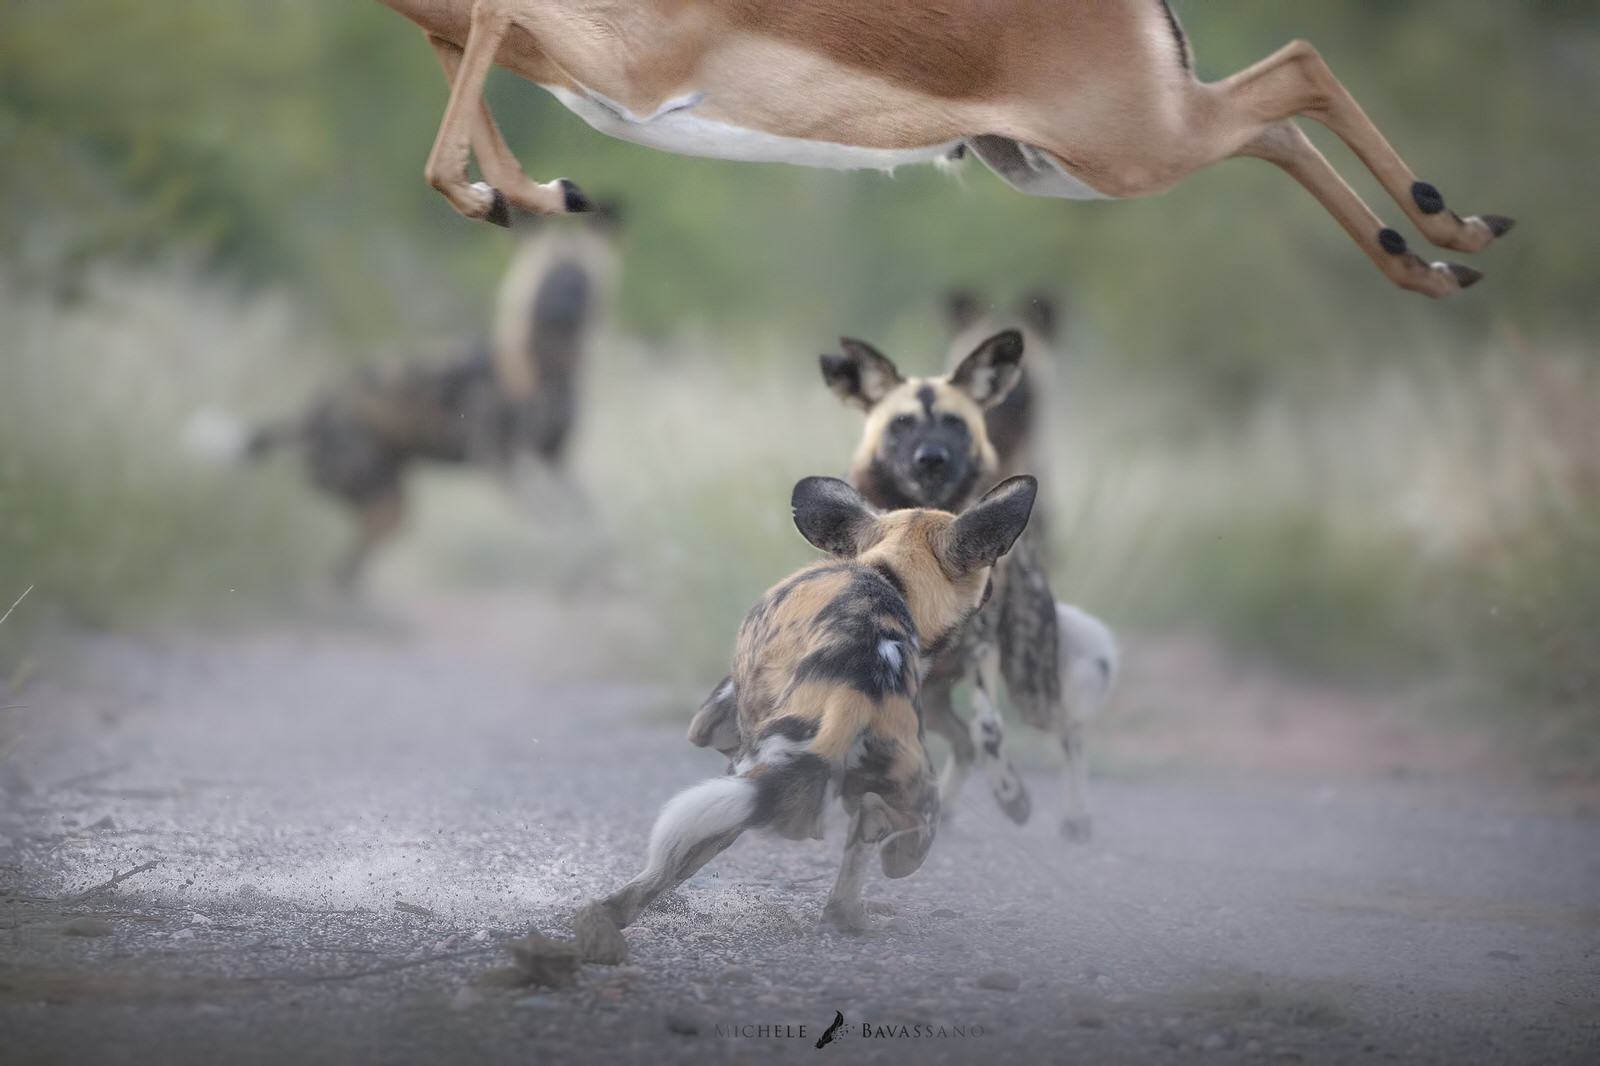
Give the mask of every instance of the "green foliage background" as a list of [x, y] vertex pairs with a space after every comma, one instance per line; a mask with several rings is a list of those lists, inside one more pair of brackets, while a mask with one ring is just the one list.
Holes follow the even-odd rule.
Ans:
[[[1497, 708], [1550, 710], [1540, 741], [1600, 767], [1600, 568], [1594, 564], [1600, 473], [1600, 437], [1587, 414], [1553, 417], [1561, 399], [1600, 404], [1592, 341], [1600, 324], [1600, 201], [1589, 188], [1600, 169], [1600, 5], [1592, 1], [1347, 0], [1339, 4], [1176, 0], [1204, 78], [1224, 77], [1298, 37], [1310, 39], [1403, 156], [1460, 211], [1510, 214], [1520, 228], [1479, 258], [1488, 277], [1472, 292], [1441, 303], [1393, 290], [1303, 189], [1259, 161], [1226, 161], [1150, 201], [1070, 203], [1021, 197], [971, 161], [953, 178], [930, 168], [848, 174], [674, 157], [606, 139], [537, 88], [496, 70], [489, 100], [513, 147], [536, 180], [570, 176], [593, 195], [625, 199], [629, 220], [619, 326], [641, 344], [600, 374], [594, 418], [613, 450], [588, 457], [586, 476], [627, 485], [608, 516], [629, 566], [663, 603], [701, 603], [690, 672], [714, 671], [739, 610], [800, 549], [755, 501], [839, 456], [854, 424], [815, 389], [811, 360], [843, 332], [872, 338], [918, 371], [936, 365], [945, 340], [935, 301], [948, 286], [975, 285], [1000, 302], [1042, 288], [1065, 301], [1064, 395], [1055, 459], [1068, 587], [1119, 622], [1202, 627], [1240, 649], [1316, 673], [1381, 678], [1467, 665]], [[502, 232], [460, 219], [420, 176], [447, 94], [437, 63], [415, 28], [373, 0], [6, 0], [0, 3], [0, 601], [35, 583], [28, 616], [124, 625], [167, 597], [281, 599], [286, 574], [312, 574], [336, 535], [331, 517], [304, 518], [306, 494], [286, 468], [222, 486], [183, 466], [167, 439], [187, 408], [207, 396], [246, 400], [253, 415], [286, 408], [344, 364], [423, 353], [482, 328], [509, 248]], [[1515, 517], [1448, 556], [1428, 555], [1401, 530], [1351, 523], [1405, 495], [1380, 477], [1438, 446], [1470, 498], [1480, 468], [1515, 453], [1506, 484], [1537, 483]], [[1423, 246], [1357, 160], [1318, 126], [1306, 128], [1370, 205]], [[1422, 395], [1416, 414], [1363, 423], [1361, 409], [1400, 374]], [[227, 302], [284, 306], [286, 325], [255, 328]], [[0, 633], [0, 681], [17, 669], [21, 618]], [[1298, 436], [1255, 432], [1272, 420], [1319, 424]], [[116, 374], [106, 368], [121, 331], [129, 336]], [[1522, 424], [1499, 420], [1512, 406], [1535, 413]]]
[[[1313, 41], [1402, 153], [1461, 210], [1513, 214], [1524, 229], [1482, 260], [1489, 277], [1472, 298], [1437, 305], [1394, 294], [1304, 192], [1264, 163], [1226, 162], [1152, 201], [1074, 204], [1018, 197], [973, 163], [956, 182], [929, 168], [852, 175], [671, 157], [610, 140], [590, 130], [537, 88], [498, 70], [489, 89], [495, 111], [530, 173], [542, 180], [566, 174], [596, 194], [625, 196], [634, 219], [623, 313], [631, 328], [661, 336], [686, 321], [712, 322], [721, 331], [782, 331], [813, 347], [843, 329], [876, 336], [927, 313], [934, 292], [976, 279], [1000, 293], [1045, 285], [1071, 297], [1074, 327], [1121, 365], [1182, 378], [1211, 395], [1247, 399], [1307, 364], [1392, 357], [1407, 346], [1474, 332], [1500, 317], [1541, 333], [1592, 330], [1600, 267], [1590, 248], [1600, 209], [1584, 185], [1600, 163], [1593, 118], [1600, 96], [1600, 23], [1593, 2], [1465, 4], [1434, 0], [1306, 5], [1179, 1], [1202, 77], [1224, 76], [1300, 35]], [[479, 323], [504, 252], [494, 233], [459, 221], [419, 177], [446, 96], [442, 75], [415, 27], [376, 2], [271, 0], [218, 4], [203, 0], [13, 0], [0, 9], [0, 237], [18, 276], [72, 293], [81, 267], [108, 255], [136, 260], [181, 249], [250, 282], [283, 281], [303, 291], [331, 325], [361, 344]], [[1400, 218], [1349, 153], [1313, 129], [1336, 164], [1388, 219]]]

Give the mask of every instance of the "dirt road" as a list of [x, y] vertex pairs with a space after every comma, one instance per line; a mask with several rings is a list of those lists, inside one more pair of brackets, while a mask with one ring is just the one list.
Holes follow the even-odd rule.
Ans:
[[[1427, 733], [1398, 738], [1363, 767], [1319, 760], [1287, 710], [1271, 727], [1313, 754], [1271, 772], [1173, 756], [1138, 762], [1177, 734], [1138, 725], [1177, 700], [1196, 750], [1251, 750], [1235, 689], [1139, 681], [1135, 647], [1133, 710], [1107, 733], [1096, 842], [1075, 848], [1053, 838], [1053, 781], [1035, 775], [1036, 821], [1020, 829], [1003, 822], [977, 782], [920, 873], [904, 881], [869, 880], [873, 928], [857, 940], [816, 928], [840, 838], [800, 844], [746, 837], [631, 930], [628, 966], [586, 966], [570, 989], [485, 989], [474, 979], [507, 961], [505, 941], [535, 928], [562, 937], [578, 904], [635, 873], [655, 810], [675, 789], [722, 770], [716, 755], [689, 747], [658, 689], [621, 680], [597, 633], [616, 620], [554, 606], [500, 600], [428, 604], [387, 631], [85, 640], [71, 670], [33, 683], [0, 716], [0, 1062], [186, 1063], [743, 1062], [774, 1055], [872, 1062], [1222, 1062], [1589, 1063], [1600, 1061], [1600, 822], [1550, 810], [1511, 784], [1429, 770]], [[1361, 752], [1390, 734], [1355, 725], [1331, 743]], [[827, 1047], [815, 1046], [837, 1013], [844, 1018]]]

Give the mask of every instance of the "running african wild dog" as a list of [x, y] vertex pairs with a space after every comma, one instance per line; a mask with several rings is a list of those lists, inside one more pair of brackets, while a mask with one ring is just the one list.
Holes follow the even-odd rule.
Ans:
[[[940, 781], [945, 818], [952, 815], [973, 762], [981, 759], [991, 792], [1009, 817], [1022, 824], [1032, 812], [1028, 791], [1002, 748], [1003, 724], [994, 700], [1000, 677], [1025, 723], [1054, 737], [1063, 759], [1060, 835], [1070, 840], [1088, 840], [1092, 833], [1083, 738], [1084, 726], [1108, 698], [1119, 666], [1117, 647], [1109, 628], [1081, 609], [1057, 601], [1043, 564], [1043, 546], [1032, 528], [995, 568], [995, 594], [964, 630], [963, 638], [933, 661], [922, 696], [926, 725], [951, 743], [952, 754]], [[1001, 464], [986, 429], [986, 417], [999, 409], [1019, 378], [1024, 336], [1012, 328], [983, 339], [946, 377], [905, 379], [891, 361], [862, 340], [841, 339], [843, 354], [821, 356], [822, 378], [843, 401], [867, 412], [864, 432], [850, 467], [850, 480], [872, 504], [885, 509], [924, 507], [959, 508], [993, 481]], [[969, 726], [954, 713], [951, 688], [963, 677], [971, 682], [974, 713]]]
[[325, 391], [304, 412], [248, 431], [221, 416], [200, 416], [188, 426], [191, 445], [218, 458], [258, 459], [286, 445], [301, 448], [312, 484], [353, 510], [358, 534], [334, 572], [340, 587], [354, 587], [374, 550], [396, 533], [404, 514], [406, 470], [417, 463], [470, 465], [489, 470], [509, 486], [518, 460], [531, 455], [560, 475], [577, 412], [582, 362], [609, 299], [616, 271], [614, 242], [618, 213], [609, 207], [574, 225], [534, 222], [523, 226], [513, 261], [499, 291], [492, 336], [474, 341], [442, 360], [381, 370], [366, 369]]
[[807, 541], [834, 557], [809, 565], [770, 589], [750, 611], [739, 629], [731, 676], [719, 687], [720, 705], [733, 708], [740, 738], [729, 774], [690, 788], [666, 802], [651, 833], [646, 868], [627, 885], [586, 909], [577, 922], [580, 946], [596, 943], [595, 928], [626, 928], [655, 898], [681, 883], [748, 829], [765, 828], [789, 839], [821, 838], [828, 803], [838, 797], [850, 817], [842, 864], [822, 917], [842, 931], [856, 934], [866, 927], [860, 889], [875, 846], [886, 877], [901, 878], [917, 871], [934, 839], [939, 813], [939, 787], [924, 745], [919, 693], [926, 662], [955, 640], [989, 593], [991, 568], [1022, 534], [1038, 488], [1031, 476], [1005, 481], [959, 515], [928, 508], [880, 513], [841, 479], [812, 477], [797, 483], [792, 498], [795, 524]]

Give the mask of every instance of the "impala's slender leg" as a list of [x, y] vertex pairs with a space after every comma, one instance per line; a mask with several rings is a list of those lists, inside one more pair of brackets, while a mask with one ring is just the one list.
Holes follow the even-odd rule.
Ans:
[[[489, 186], [505, 194], [484, 218], [497, 225], [509, 225], [509, 214], [505, 206], [506, 200], [519, 205], [547, 202], [552, 189], [561, 196], [562, 212], [587, 211], [590, 203], [571, 181], [561, 178], [547, 186], [535, 183], [526, 175], [504, 139], [481, 92], [477, 97], [469, 143]], [[461, 65], [463, 50], [453, 43], [429, 34], [427, 38], [439, 59], [449, 83], [454, 87]]]
[[1267, 123], [1300, 114], [1325, 124], [1353, 150], [1430, 242], [1440, 247], [1463, 252], [1479, 252], [1512, 227], [1512, 219], [1490, 214], [1463, 218], [1446, 209], [1442, 195], [1432, 184], [1421, 182], [1375, 126], [1309, 43], [1296, 40], [1271, 56], [1213, 86], [1228, 100]]
[[[494, 58], [511, 23], [511, 4], [504, 0], [474, 0], [467, 43], [456, 58], [450, 98], [425, 169], [425, 177], [463, 216], [507, 223], [506, 199], [509, 193], [511, 203], [540, 214], [557, 214], [586, 209], [587, 201], [572, 183], [561, 180], [541, 186], [523, 177], [523, 183], [513, 182], [508, 190], [467, 180], [468, 154], [475, 140], [488, 149], [479, 156], [487, 178], [493, 169], [504, 179], [508, 172], [522, 173], [497, 131], [490, 137], [482, 127], [486, 119], [490, 130], [494, 127], [482, 98], [483, 87]], [[438, 50], [447, 71], [452, 62], [446, 49]]]
[[1398, 286], [1436, 297], [1446, 296], [1478, 281], [1482, 273], [1454, 262], [1430, 264], [1407, 249], [1405, 240], [1397, 231], [1387, 228], [1332, 167], [1293, 120], [1284, 119], [1268, 127], [1233, 154], [1266, 159], [1282, 168], [1311, 192], [1383, 272]]

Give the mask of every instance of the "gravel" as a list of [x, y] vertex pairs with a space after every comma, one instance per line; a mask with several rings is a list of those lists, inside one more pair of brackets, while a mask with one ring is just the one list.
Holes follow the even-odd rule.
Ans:
[[[745, 837], [624, 931], [627, 965], [579, 964], [573, 923], [584, 905], [638, 873], [655, 810], [680, 787], [723, 771], [722, 759], [686, 744], [660, 690], [607, 677], [564, 674], [556, 633], [531, 625], [433, 635], [324, 632], [245, 638], [96, 639], [85, 643], [71, 673], [36, 682], [4, 717], [0, 783], [0, 1042], [12, 1059], [128, 1063], [741, 1062], [812, 1051], [824, 1028], [844, 1015], [827, 1053], [857, 1062], [1167, 1062], [1194, 1051], [1213, 1061], [1590, 1063], [1600, 1054], [1599, 827], [1527, 813], [1515, 796], [1415, 777], [1378, 783], [1156, 775], [1098, 781], [1095, 843], [1069, 846], [1054, 834], [1052, 777], [1029, 781], [1041, 809], [1025, 828], [1006, 824], [977, 782], [918, 874], [900, 881], [868, 877], [869, 930], [854, 938], [818, 923], [838, 860], [840, 821], [822, 842]], [[528, 987], [534, 970], [553, 977], [568, 966], [565, 985]], [[78, 922], [104, 935], [61, 935]]]

